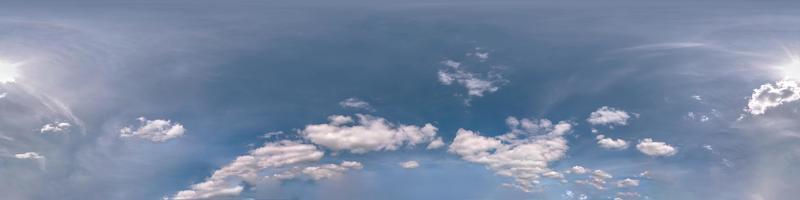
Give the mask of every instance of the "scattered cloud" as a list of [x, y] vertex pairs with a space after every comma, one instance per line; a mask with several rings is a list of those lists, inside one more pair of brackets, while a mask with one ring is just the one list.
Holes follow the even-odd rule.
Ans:
[[7, 93], [6, 92], [2, 92], [1, 94], [0, 92], [0, 99], [2, 99], [6, 97], [7, 95]]
[[317, 166], [299, 167], [294, 167], [289, 170], [276, 174], [270, 177], [286, 181], [284, 180], [298, 179], [320, 181], [320, 180], [332, 178], [341, 176], [345, 172], [349, 170], [359, 170], [363, 168], [363, 166], [360, 162], [352, 161], [344, 161], [340, 164], [326, 164]]
[[496, 92], [501, 84], [507, 81], [499, 74], [495, 72], [490, 72], [486, 75], [482, 75], [468, 72], [461, 67], [461, 63], [451, 60], [447, 60], [442, 62], [447, 68], [438, 71], [438, 78], [439, 82], [445, 85], [459, 84], [467, 89], [469, 97], [481, 97], [485, 95], [483, 94]]
[[23, 153], [15, 154], [14, 157], [18, 159], [23, 159], [34, 160], [45, 159], [45, 157], [38, 154], [39, 153], [33, 152], [27, 152]]
[[369, 111], [374, 111], [374, 109], [369, 103], [358, 98], [352, 97], [339, 102], [339, 106], [346, 108], [352, 108], [361, 109]]
[[579, 174], [584, 174], [590, 171], [586, 168], [581, 166], [574, 166], [568, 170], [570, 173]]
[[618, 150], [627, 149], [629, 145], [625, 140], [619, 139], [606, 138], [604, 135], [598, 135], [597, 137], [598, 141], [598, 145], [602, 148], [607, 149], [614, 149]]
[[646, 138], [642, 140], [636, 145], [637, 149], [643, 153], [649, 156], [671, 156], [677, 153], [677, 149], [663, 142], [658, 142], [654, 141], [650, 138]]
[[402, 146], [413, 146], [417, 144], [429, 142], [433, 140], [438, 129], [429, 123], [421, 127], [412, 125], [394, 124], [389, 122], [383, 118], [361, 114], [356, 114], [357, 122], [351, 116], [334, 115], [329, 117], [329, 123], [325, 124], [316, 124], [308, 125], [303, 129], [299, 131], [299, 134], [315, 144], [331, 149], [335, 151], [348, 150], [353, 153], [361, 154], [371, 151], [395, 150]]
[[50, 123], [46, 124], [40, 129], [40, 133], [63, 133], [69, 131], [69, 129], [71, 126], [71, 124], [64, 122], [57, 122], [55, 123]]
[[640, 181], [635, 179], [626, 178], [626, 179], [621, 180], [616, 182], [617, 187], [619, 188], [634, 187], [639, 186]]
[[698, 101], [702, 101], [703, 100], [702, 96], [698, 95], [692, 95], [691, 97], [696, 100]]
[[620, 199], [618, 200], [625, 199], [636, 199], [641, 197], [641, 195], [639, 193], [635, 192], [618, 192], [617, 191], [615, 200]]
[[455, 138], [449, 147], [448, 152], [456, 154], [466, 161], [485, 165], [490, 169], [494, 170], [498, 175], [514, 178], [514, 183], [505, 184], [530, 193], [539, 183], [539, 176], [553, 175], [548, 167], [548, 163], [563, 158], [568, 147], [567, 142], [562, 136], [572, 131], [572, 124], [563, 121], [556, 124], [544, 119], [540, 120], [523, 119], [519, 120], [510, 116], [506, 121], [511, 131], [501, 136], [489, 137], [479, 135], [479, 133], [463, 129], [459, 129]]
[[419, 167], [419, 163], [416, 161], [413, 160], [409, 161], [400, 163], [400, 165], [402, 168], [409, 169], [413, 169]]
[[481, 48], [475, 48], [476, 52], [470, 53], [465, 54], [468, 56], [472, 56], [478, 59], [479, 61], [484, 62], [489, 58], [490, 53], [488, 52], [480, 52]]
[[[244, 187], [240, 185], [242, 181], [253, 184], [258, 180], [259, 172], [268, 168], [280, 167], [294, 164], [319, 160], [324, 156], [324, 152], [318, 150], [316, 146], [308, 144], [303, 144], [293, 141], [283, 140], [277, 142], [267, 143], [262, 147], [250, 151], [249, 154], [237, 157], [234, 161], [217, 170], [203, 182], [192, 185], [189, 189], [178, 192], [173, 198], [177, 200], [216, 199], [227, 197], [237, 196], [243, 191]], [[355, 163], [349, 163], [348, 166], [355, 167]]]
[[711, 118], [711, 117], [705, 114], [700, 114], [693, 112], [688, 112], [686, 117], [689, 119], [693, 120], [697, 120], [701, 122], [706, 122], [710, 120]]
[[15, 154], [14, 157], [18, 159], [25, 160], [32, 160], [37, 161], [40, 168], [40, 169], [45, 170], [46, 161], [46, 157], [39, 154], [35, 152], [27, 152], [23, 153]]
[[622, 126], [627, 125], [627, 121], [631, 118], [631, 114], [623, 110], [618, 110], [618, 109], [606, 106], [604, 106], [591, 113], [590, 116], [587, 120], [590, 124], [595, 125], [620, 125]]
[[779, 106], [785, 103], [788, 103], [800, 100], [800, 82], [793, 80], [782, 80], [773, 84], [769, 83], [765, 84], [754, 90], [745, 109], [745, 111], [753, 115], [759, 115], [763, 114], [768, 110]]
[[180, 137], [184, 134], [185, 130], [180, 123], [173, 123], [169, 120], [158, 119], [154, 120], [148, 120], [143, 117], [137, 119], [141, 122], [140, 127], [134, 130], [131, 126], [125, 127], [120, 130], [121, 137], [134, 137], [149, 140], [155, 142], [162, 142], [179, 137]]
[[607, 180], [613, 178], [613, 176], [607, 172], [606, 172], [602, 170], [594, 170], [591, 175], [589, 179], [583, 180], [578, 180], [574, 183], [588, 185], [593, 187], [599, 190], [603, 190], [606, 188]]

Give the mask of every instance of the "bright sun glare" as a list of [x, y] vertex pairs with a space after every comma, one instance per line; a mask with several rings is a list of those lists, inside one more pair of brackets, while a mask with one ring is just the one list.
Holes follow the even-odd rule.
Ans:
[[781, 71], [782, 75], [786, 78], [791, 79], [800, 79], [800, 55], [793, 53], [792, 52], [787, 50], [787, 57], [789, 58], [788, 62], [782, 65], [778, 66], [778, 67]]
[[18, 73], [18, 69], [19, 63], [11, 63], [4, 61], [0, 60], [0, 83], [4, 84], [7, 83], [15, 82], [15, 78], [17, 77]]

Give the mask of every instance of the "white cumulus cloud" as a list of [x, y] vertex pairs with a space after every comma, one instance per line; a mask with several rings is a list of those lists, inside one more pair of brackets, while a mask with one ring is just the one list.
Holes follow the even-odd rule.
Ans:
[[184, 127], [179, 123], [173, 123], [169, 120], [158, 119], [154, 120], [148, 120], [143, 117], [138, 118], [141, 124], [139, 128], [134, 129], [134, 128], [130, 126], [120, 129], [121, 137], [134, 137], [142, 139], [145, 139], [156, 142], [162, 142], [179, 137], [183, 135], [185, 131]]
[[617, 182], [616, 184], [618, 188], [633, 187], [639, 186], [640, 181], [635, 179], [626, 178], [626, 179], [618, 181]]
[[258, 179], [258, 173], [268, 168], [275, 168], [304, 162], [317, 161], [323, 157], [324, 152], [318, 150], [316, 146], [308, 144], [303, 144], [293, 141], [283, 140], [278, 142], [268, 143], [261, 147], [250, 151], [249, 154], [237, 157], [234, 161], [217, 170], [203, 182], [192, 185], [189, 189], [178, 192], [173, 198], [178, 200], [217, 199], [227, 197], [238, 196], [244, 188], [241, 184], [242, 181], [254, 184]]
[[400, 163], [400, 165], [402, 168], [409, 169], [413, 169], [419, 167], [420, 164], [416, 161], [413, 160], [409, 161]]
[[773, 84], [771, 83], [765, 84], [754, 90], [745, 109], [745, 111], [753, 115], [759, 115], [763, 114], [768, 110], [786, 103], [788, 103], [800, 100], [800, 82], [793, 80], [782, 80]]
[[569, 169], [569, 172], [576, 174], [584, 174], [590, 171], [588, 170], [590, 169], [584, 168], [586, 167], [578, 166], [576, 165]]
[[602, 148], [607, 149], [616, 149], [618, 150], [627, 149], [629, 145], [625, 140], [608, 138], [603, 135], [598, 135], [597, 137], [598, 141], [598, 145]]
[[607, 106], [604, 106], [591, 113], [589, 118], [586, 119], [590, 124], [597, 125], [623, 125], [621, 126], [627, 125], [627, 121], [632, 117], [628, 112]]
[[512, 131], [501, 136], [491, 137], [482, 136], [475, 132], [463, 129], [459, 129], [455, 138], [449, 147], [448, 152], [459, 155], [463, 159], [470, 162], [486, 165], [489, 169], [493, 170], [499, 175], [514, 178], [514, 183], [506, 185], [528, 192], [534, 189], [539, 183], [539, 176], [554, 177], [561, 177], [554, 174], [548, 167], [548, 163], [563, 158], [568, 148], [567, 141], [562, 136], [571, 132], [572, 124], [563, 121], [555, 124], [548, 120], [517, 119], [510, 116], [506, 121]]
[[639, 142], [636, 146], [638, 150], [645, 154], [649, 156], [671, 156], [677, 153], [677, 149], [663, 142], [657, 142], [650, 138], [645, 138]]
[[71, 124], [64, 122], [58, 122], [54, 123], [50, 123], [46, 124], [40, 129], [40, 133], [60, 133], [67, 132], [71, 126]]
[[413, 146], [417, 144], [429, 142], [433, 140], [438, 129], [429, 123], [423, 126], [405, 125], [401, 124], [397, 125], [389, 122], [383, 118], [361, 114], [356, 114], [357, 121], [349, 116], [336, 115], [330, 116], [328, 124], [316, 124], [308, 125], [298, 133], [303, 137], [314, 143], [336, 151], [347, 150], [353, 153], [365, 153], [370, 151], [395, 150], [402, 146]]

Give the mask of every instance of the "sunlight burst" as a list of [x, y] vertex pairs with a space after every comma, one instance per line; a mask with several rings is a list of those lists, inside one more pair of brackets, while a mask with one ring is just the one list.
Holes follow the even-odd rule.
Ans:
[[2, 84], [15, 82], [16, 78], [18, 75], [18, 68], [20, 64], [18, 63], [11, 63], [0, 60], [0, 83], [3, 83]]
[[785, 50], [787, 54], [788, 60], [786, 63], [778, 66], [779, 70], [781, 70], [781, 74], [787, 79], [800, 79], [800, 55], [799, 55], [788, 50]]

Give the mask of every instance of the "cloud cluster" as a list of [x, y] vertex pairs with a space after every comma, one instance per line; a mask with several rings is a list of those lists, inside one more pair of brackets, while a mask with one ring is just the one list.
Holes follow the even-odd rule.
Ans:
[[538, 185], [540, 176], [553, 177], [558, 178], [562, 176], [553, 173], [548, 167], [548, 163], [563, 158], [568, 148], [567, 142], [562, 136], [571, 132], [572, 124], [563, 121], [556, 124], [544, 119], [540, 120], [523, 119], [519, 120], [510, 116], [506, 121], [512, 131], [501, 136], [491, 137], [482, 136], [475, 132], [463, 129], [459, 129], [455, 138], [449, 147], [448, 152], [456, 154], [466, 161], [482, 164], [495, 171], [499, 175], [514, 178], [514, 183], [507, 185], [515, 187], [527, 192], [531, 191]]
[[578, 184], [582, 184], [589, 185], [599, 190], [602, 190], [606, 188], [607, 180], [613, 178], [613, 176], [607, 172], [606, 172], [602, 170], [594, 170], [591, 175], [589, 179], [584, 180], [580, 180], [574, 181]]
[[481, 97], [486, 93], [496, 92], [499, 88], [500, 84], [506, 81], [498, 73], [490, 72], [485, 76], [468, 72], [461, 67], [461, 63], [451, 60], [447, 60], [442, 62], [447, 68], [438, 71], [438, 78], [439, 82], [445, 85], [451, 85], [456, 83], [466, 88], [469, 96]]
[[302, 179], [309, 180], [319, 181], [320, 180], [337, 177], [343, 175], [345, 171], [352, 170], [359, 170], [363, 168], [363, 166], [360, 162], [352, 161], [344, 161], [340, 164], [326, 164], [317, 166], [299, 167], [294, 167], [289, 170], [276, 174], [270, 177], [280, 180]]
[[623, 110], [618, 110], [618, 109], [606, 106], [604, 106], [591, 113], [589, 118], [586, 119], [590, 124], [595, 125], [623, 125], [621, 126], [627, 125], [627, 121], [631, 118], [630, 114]]
[[337, 151], [342, 151], [347, 150], [353, 153], [361, 154], [371, 151], [394, 150], [405, 145], [411, 146], [432, 141], [436, 135], [438, 129], [429, 123], [423, 126], [405, 125], [401, 124], [397, 125], [389, 122], [384, 118], [361, 114], [356, 114], [357, 121], [349, 116], [335, 115], [328, 118], [329, 122], [325, 124], [316, 124], [308, 125], [303, 129], [299, 131], [299, 134], [315, 144]]
[[71, 126], [71, 124], [65, 122], [62, 122], [58, 123], [50, 123], [46, 124], [40, 129], [40, 133], [60, 133], [67, 132]]
[[671, 156], [677, 153], [677, 149], [663, 142], [657, 142], [650, 138], [645, 138], [639, 142], [636, 146], [637, 149], [643, 153], [649, 156]]
[[626, 140], [608, 138], [603, 135], [598, 135], [597, 137], [598, 141], [598, 145], [602, 148], [607, 149], [614, 149], [618, 150], [627, 149], [629, 146], [628, 142], [624, 141]]
[[360, 99], [358, 98], [352, 97], [339, 102], [339, 106], [346, 108], [352, 108], [363, 109], [369, 111], [374, 111], [374, 110], [371, 105], [367, 102]]
[[782, 80], [773, 84], [771, 83], [765, 84], [754, 90], [745, 109], [745, 111], [753, 115], [759, 115], [763, 114], [768, 110], [772, 108], [777, 107], [785, 103], [788, 103], [800, 100], [800, 82], [793, 80]]
[[143, 117], [138, 118], [141, 124], [140, 127], [134, 130], [131, 126], [125, 127], [120, 130], [121, 137], [134, 137], [149, 140], [155, 142], [162, 142], [182, 136], [184, 134], [185, 130], [180, 123], [173, 123], [169, 120], [158, 119], [154, 120], [148, 120]]
[[[250, 151], [248, 155], [239, 156], [232, 162], [216, 171], [203, 182], [192, 185], [189, 189], [178, 192], [173, 199], [181, 200], [210, 199], [227, 197], [239, 195], [245, 187], [240, 185], [242, 181], [253, 184], [258, 180], [259, 172], [268, 168], [280, 167], [303, 162], [318, 161], [324, 156], [324, 152], [318, 150], [316, 146], [308, 144], [303, 144], [293, 141], [283, 140], [278, 142], [268, 143], [262, 147]], [[327, 169], [313, 169], [309, 170], [309, 174], [320, 177], [324, 176], [325, 170], [328, 172], [336, 170]], [[361, 164], [349, 163], [343, 163], [341, 167], [354, 168]]]

